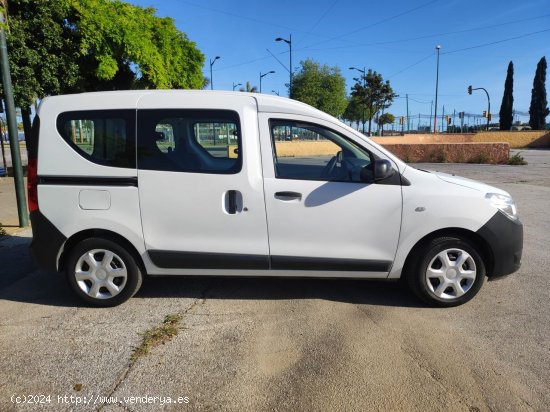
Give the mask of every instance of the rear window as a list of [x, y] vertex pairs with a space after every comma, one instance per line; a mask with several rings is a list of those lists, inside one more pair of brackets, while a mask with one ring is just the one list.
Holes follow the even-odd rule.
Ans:
[[95, 163], [112, 167], [135, 168], [136, 163], [135, 156], [135, 110], [97, 110], [95, 111], [81, 111], [67, 112], [60, 114], [57, 120], [57, 128], [59, 133], [68, 144], [83, 157]]
[[179, 172], [217, 174], [235, 174], [241, 170], [241, 140], [239, 115], [235, 112], [223, 110], [161, 109], [147, 109], [138, 111], [137, 154], [139, 169]]

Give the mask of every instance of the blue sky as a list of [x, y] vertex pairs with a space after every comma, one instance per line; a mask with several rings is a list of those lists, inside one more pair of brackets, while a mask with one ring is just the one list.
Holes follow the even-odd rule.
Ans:
[[[487, 88], [491, 97], [492, 113], [497, 114], [500, 107], [508, 62], [514, 61], [514, 108], [519, 111], [528, 111], [536, 64], [543, 55], [550, 59], [550, 0], [512, 0], [422, 0], [416, 1], [396, 0], [384, 2], [340, 0], [295, 1], [283, 0], [278, 1], [168, 0], [131, 0], [132, 4], [156, 7], [158, 16], [170, 16], [206, 56], [204, 75], [210, 77], [208, 60], [217, 56], [221, 57], [213, 66], [214, 89], [232, 90], [232, 84], [249, 82], [259, 86], [259, 74], [272, 70], [277, 72], [263, 78], [262, 87], [264, 94], [276, 90], [282, 95], [287, 95], [288, 72], [266, 49], [270, 50], [287, 68], [289, 60], [288, 45], [273, 39], [293, 35], [293, 68], [297, 69], [301, 60], [311, 58], [323, 64], [340, 67], [350, 89], [358, 72], [350, 71], [349, 66], [372, 68], [389, 79], [394, 89], [402, 98], [397, 99], [389, 111], [397, 115], [406, 114], [405, 95], [409, 94], [409, 111], [411, 116], [430, 113], [430, 103], [435, 97], [436, 45], [441, 44], [438, 113], [445, 105], [445, 112], [460, 111], [479, 113], [486, 109], [487, 99], [482, 91], [467, 95], [467, 85]], [[492, 43], [484, 47], [474, 47]]]

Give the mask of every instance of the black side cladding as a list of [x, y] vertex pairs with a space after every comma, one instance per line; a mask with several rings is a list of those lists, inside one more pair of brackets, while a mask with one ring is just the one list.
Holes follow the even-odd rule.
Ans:
[[194, 252], [175, 251], [149, 250], [148, 254], [152, 262], [157, 266], [162, 268], [181, 269], [258, 269], [265, 270], [269, 269], [269, 257], [266, 255], [253, 255], [220, 253]]

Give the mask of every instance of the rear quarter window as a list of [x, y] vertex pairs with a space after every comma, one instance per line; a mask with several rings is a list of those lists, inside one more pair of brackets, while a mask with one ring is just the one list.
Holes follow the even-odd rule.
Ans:
[[57, 129], [62, 138], [78, 153], [89, 161], [106, 166], [126, 168], [136, 168], [135, 131], [135, 110], [96, 110], [94, 111], [80, 111], [66, 112], [59, 115], [57, 121]]

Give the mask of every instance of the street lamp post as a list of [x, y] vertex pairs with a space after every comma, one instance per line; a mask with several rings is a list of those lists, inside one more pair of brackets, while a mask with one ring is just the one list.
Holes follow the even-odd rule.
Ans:
[[262, 78], [270, 74], [275, 73], [275, 70], [274, 72], [273, 70], [263, 74], [260, 71], [260, 85], [259, 92], [262, 93]]
[[235, 91], [235, 88], [242, 85], [241, 83], [236, 83], [238, 84], [233, 83], [233, 91]]
[[431, 130], [431, 125], [433, 109], [433, 100], [431, 101], [430, 112], [430, 119], [428, 125], [428, 132], [432, 131]]
[[211, 58], [210, 61], [210, 80], [211, 90], [213, 90], [213, 80], [212, 71], [212, 67], [216, 61], [216, 60], [220, 59], [220, 56], [216, 56], [213, 60]]
[[[358, 68], [354, 67], [349, 67], [350, 70], [356, 70], [362, 73], [363, 85], [364, 88], [366, 88], [366, 70], [365, 66], [362, 70]], [[362, 119], [362, 132], [364, 135], [365, 131], [365, 117], [366, 103], [363, 104]], [[356, 80], [355, 77], [354, 80]]]
[[288, 40], [280, 37], [276, 38], [275, 41], [282, 41], [288, 44], [289, 46], [289, 98], [291, 95], [293, 79], [292, 57], [292, 37], [290, 33]]
[[489, 129], [491, 117], [490, 112], [490, 99], [489, 94], [486, 89], [481, 87], [479, 88], [472, 88], [471, 84], [468, 88], [468, 94], [470, 94], [471, 95], [473, 90], [482, 90], [486, 93], [488, 101], [487, 118], [487, 132]]
[[438, 82], [439, 66], [439, 62], [440, 50], [441, 46], [440, 45], [436, 45], [437, 55], [437, 59], [436, 80], [436, 86], [435, 99], [434, 120], [434, 134], [438, 133], [437, 132], [437, 110], [438, 90]]

